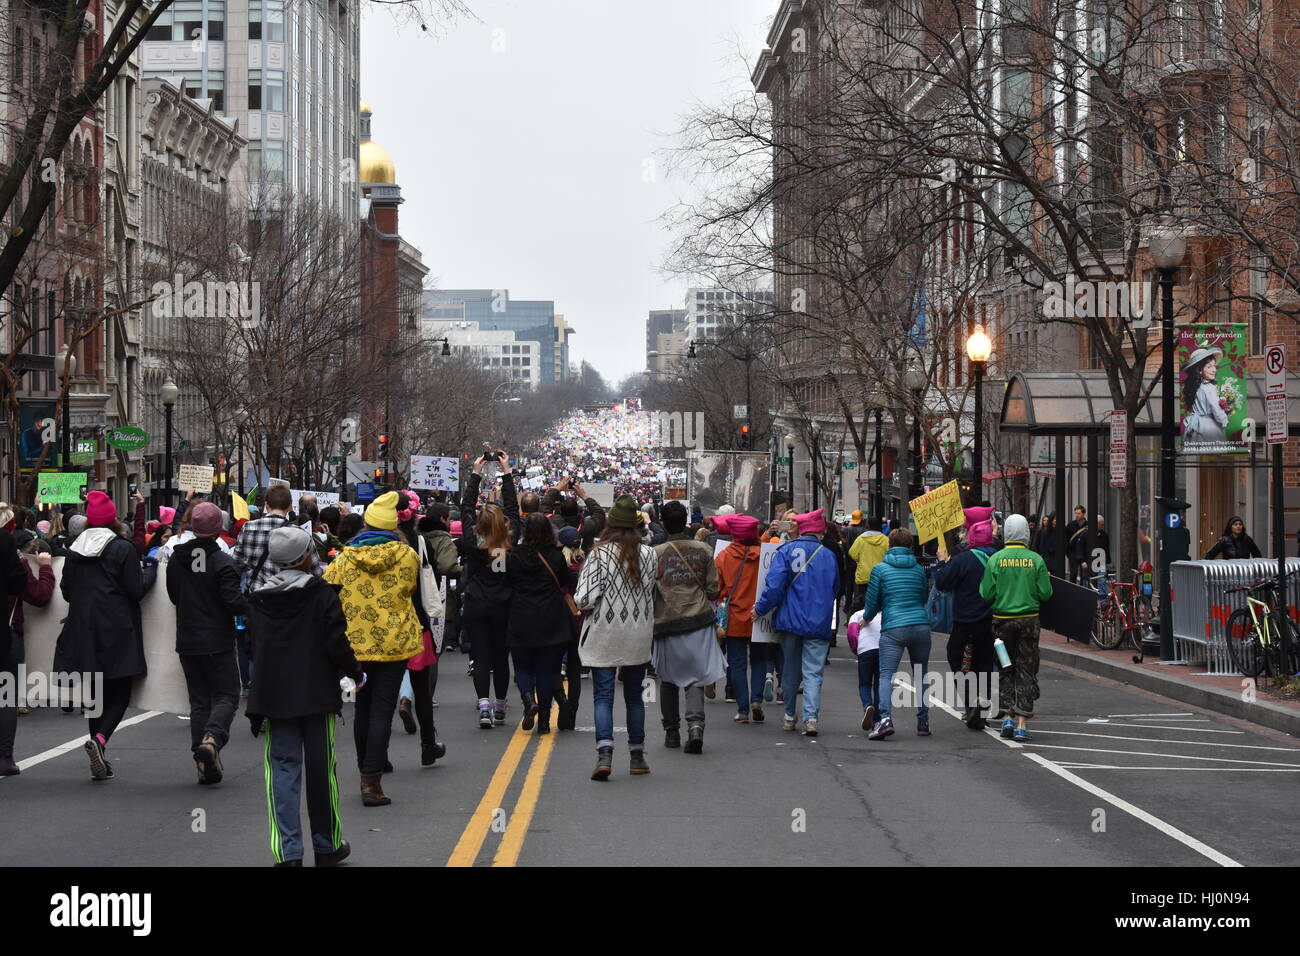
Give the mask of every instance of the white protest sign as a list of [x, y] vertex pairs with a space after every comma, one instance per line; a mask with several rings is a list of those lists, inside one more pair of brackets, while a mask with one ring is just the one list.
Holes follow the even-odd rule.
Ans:
[[316, 498], [318, 511], [328, 507], [337, 507], [341, 496], [336, 492], [329, 492], [295, 489], [291, 489], [290, 493], [292, 501], [291, 510], [297, 513], [300, 499], [304, 495], [311, 495]]
[[588, 495], [604, 508], [612, 508], [615, 497], [615, 484], [606, 482], [600, 482], [584, 485], [583, 489]]
[[178, 488], [182, 491], [194, 491], [201, 494], [210, 494], [213, 488], [214, 467], [210, 465], [182, 464], [179, 469]]
[[282, 485], [286, 487], [290, 487], [290, 482], [284, 479], [275, 477], [267, 478], [267, 486], [270, 487], [278, 485]]
[[[760, 544], [759, 575], [755, 591], [754, 604], [757, 605], [765, 589], [767, 574], [780, 544], [775, 542], [765, 542]], [[761, 617], [755, 616], [750, 640], [754, 643], [779, 643], [773, 628], [772, 618], [775, 611]], [[733, 542], [718, 540], [715, 546], [715, 558]], [[724, 587], [731, 587], [732, 582], [728, 580]], [[735, 575], [734, 569], [730, 574]]]
[[410, 461], [410, 488], [414, 490], [459, 491], [459, 479], [460, 463], [457, 458], [436, 456], [411, 456]]

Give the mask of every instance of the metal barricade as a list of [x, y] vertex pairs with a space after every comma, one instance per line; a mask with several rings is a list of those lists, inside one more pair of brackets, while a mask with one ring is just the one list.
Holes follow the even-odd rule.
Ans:
[[[1174, 600], [1172, 604], [1173, 636], [1178, 663], [1205, 664], [1209, 675], [1221, 676], [1238, 674], [1227, 648], [1226, 622], [1234, 610], [1246, 606], [1245, 593], [1227, 594], [1228, 589], [1254, 584], [1263, 579], [1275, 579], [1277, 571], [1277, 559], [1204, 560], [1175, 562], [1171, 568]], [[1300, 606], [1300, 575], [1288, 581], [1288, 605], [1293, 609]], [[1300, 569], [1300, 558], [1287, 558], [1287, 573]]]

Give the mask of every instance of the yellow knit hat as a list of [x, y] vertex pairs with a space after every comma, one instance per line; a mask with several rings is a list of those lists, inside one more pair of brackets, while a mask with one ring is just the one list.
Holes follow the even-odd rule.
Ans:
[[378, 497], [370, 504], [366, 506], [363, 516], [366, 525], [379, 530], [393, 530], [397, 528], [398, 520], [396, 507], [398, 502], [398, 496], [396, 492], [390, 491]]

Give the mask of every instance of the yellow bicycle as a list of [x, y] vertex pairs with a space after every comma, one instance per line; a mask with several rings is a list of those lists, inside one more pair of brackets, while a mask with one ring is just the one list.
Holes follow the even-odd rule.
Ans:
[[[1227, 589], [1226, 594], [1246, 593], [1246, 607], [1236, 609], [1229, 617], [1226, 626], [1228, 650], [1233, 663], [1244, 676], [1257, 677], [1267, 672], [1272, 676], [1295, 673], [1300, 656], [1300, 629], [1277, 600], [1277, 580], [1265, 580], [1254, 585]], [[1286, 659], [1285, 647], [1290, 647], [1290, 661]], [[1299, 572], [1290, 572], [1289, 577]]]

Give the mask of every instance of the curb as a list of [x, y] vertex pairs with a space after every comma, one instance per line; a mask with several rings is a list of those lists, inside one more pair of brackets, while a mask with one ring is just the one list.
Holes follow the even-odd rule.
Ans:
[[1258, 699], [1254, 702], [1245, 702], [1239, 695], [1172, 674], [1161, 675], [1147, 669], [1103, 659], [1094, 655], [1040, 645], [1040, 655], [1043, 660], [1068, 666], [1162, 695], [1174, 700], [1247, 721], [1300, 738], [1300, 712], [1276, 703]]

